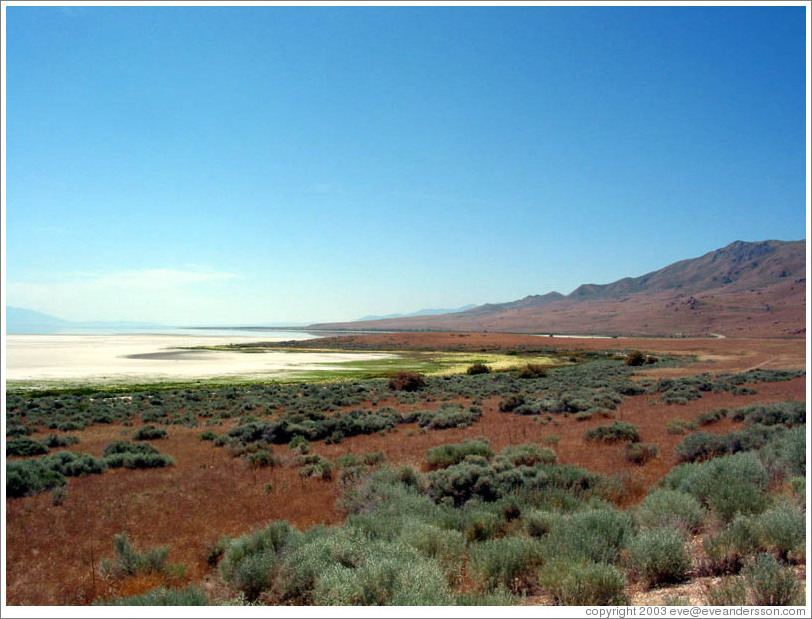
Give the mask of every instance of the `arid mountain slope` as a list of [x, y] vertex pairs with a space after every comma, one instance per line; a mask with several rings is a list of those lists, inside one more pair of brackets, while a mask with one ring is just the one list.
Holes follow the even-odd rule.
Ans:
[[639, 277], [625, 278], [606, 285], [584, 284], [566, 296], [555, 292], [530, 296], [508, 303], [483, 305], [467, 311], [434, 316], [313, 325], [313, 327], [335, 329], [496, 331], [500, 332], [667, 336], [684, 335], [696, 336], [719, 335], [745, 337], [805, 336], [806, 322], [806, 243], [802, 241], [736, 242], [700, 257], [681, 261]]

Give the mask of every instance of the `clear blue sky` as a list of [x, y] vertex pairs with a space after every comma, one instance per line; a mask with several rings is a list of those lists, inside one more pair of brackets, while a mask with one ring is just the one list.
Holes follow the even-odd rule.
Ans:
[[257, 324], [355, 319], [361, 316], [509, 300], [637, 275], [722, 247], [735, 240], [799, 240], [806, 237], [805, 11], [803, 7], [183, 7], [31, 7], [7, 7], [6, 303], [77, 320], [145, 320], [173, 324]]

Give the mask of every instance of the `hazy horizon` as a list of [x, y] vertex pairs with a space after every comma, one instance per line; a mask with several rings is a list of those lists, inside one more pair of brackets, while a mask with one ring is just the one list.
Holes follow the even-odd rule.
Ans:
[[308, 324], [500, 302], [638, 276], [725, 246], [734, 241], [805, 240], [807, 226], [807, 6], [790, 6], [367, 6], [361, 7], [5, 6], [5, 64], [4, 303], [75, 321], [132, 321], [185, 326]]

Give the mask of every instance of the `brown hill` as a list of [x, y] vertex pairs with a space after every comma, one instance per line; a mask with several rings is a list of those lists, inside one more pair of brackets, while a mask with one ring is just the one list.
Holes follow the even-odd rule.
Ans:
[[524, 333], [558, 333], [578, 335], [706, 336], [714, 334], [745, 337], [806, 336], [806, 245], [803, 241], [778, 241], [746, 242], [738, 241], [697, 258], [680, 261], [639, 277], [625, 278], [606, 285], [584, 284], [566, 296], [554, 292], [500, 304], [487, 304], [462, 312], [432, 316], [311, 325], [315, 328], [351, 330], [400, 330], [489, 331]]

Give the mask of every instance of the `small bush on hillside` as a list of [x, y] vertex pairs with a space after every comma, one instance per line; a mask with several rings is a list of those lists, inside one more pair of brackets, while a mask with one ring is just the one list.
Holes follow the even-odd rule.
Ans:
[[161, 587], [142, 594], [125, 597], [94, 601], [93, 606], [207, 606], [211, 604], [204, 590], [189, 584], [186, 588], [177, 590]]
[[79, 443], [79, 438], [72, 435], [56, 435], [52, 434], [41, 440], [45, 445], [51, 449], [59, 447], [67, 447]]
[[666, 425], [666, 432], [670, 434], [684, 434], [689, 431], [696, 430], [698, 426], [697, 422], [686, 421], [678, 419], [671, 419]]
[[537, 464], [554, 464], [557, 460], [557, 456], [553, 450], [548, 448], [541, 448], [537, 445], [532, 443], [527, 443], [520, 445], [510, 445], [505, 447], [500, 453], [500, 457], [508, 461], [514, 466], [533, 466]]
[[646, 528], [653, 529], [662, 527], [679, 529], [694, 533], [700, 530], [706, 513], [696, 498], [690, 494], [680, 491], [661, 488], [652, 490], [643, 501], [637, 511], [637, 517], [641, 525]]
[[494, 452], [486, 441], [475, 439], [473, 440], [467, 440], [462, 443], [450, 444], [441, 445], [428, 450], [426, 459], [430, 469], [435, 469], [444, 468], [461, 462], [467, 457], [472, 455], [490, 458], [494, 456]]
[[7, 441], [6, 448], [6, 456], [29, 456], [42, 455], [48, 453], [49, 449], [47, 445], [39, 441], [27, 438], [18, 438]]
[[532, 537], [536, 538], [540, 538], [549, 534], [557, 522], [562, 516], [556, 513], [539, 510], [526, 510], [522, 515], [525, 532]]
[[169, 549], [165, 546], [153, 548], [144, 553], [140, 553], [135, 550], [126, 534], [122, 533], [115, 536], [113, 540], [113, 546], [115, 555], [114, 559], [102, 558], [100, 569], [104, 575], [116, 577], [157, 572], [162, 573], [167, 571], [166, 560], [168, 556]]
[[703, 540], [703, 548], [705, 552], [705, 558], [700, 567], [701, 572], [708, 575], [736, 574], [741, 570], [747, 557], [751, 556], [757, 547], [757, 533], [752, 519], [747, 517], [739, 516], [718, 533], [706, 536]]
[[748, 593], [746, 585], [743, 578], [735, 577], [721, 580], [720, 582], [706, 585], [704, 596], [706, 605], [713, 606], [744, 606], [748, 604]]
[[769, 505], [769, 498], [764, 492], [769, 479], [767, 472], [759, 460], [753, 453], [746, 452], [728, 456], [719, 457], [700, 463], [689, 463], [675, 466], [661, 482], [663, 487], [679, 490], [693, 495], [700, 503], [709, 507], [726, 522], [731, 522], [736, 515], [760, 513]]
[[515, 377], [522, 379], [529, 379], [542, 378], [547, 376], [547, 368], [540, 364], [527, 364], [518, 370]]
[[273, 521], [264, 528], [253, 533], [242, 536], [229, 542], [224, 550], [220, 564], [220, 573], [226, 581], [231, 583], [244, 593], [249, 601], [255, 601], [261, 593], [271, 588], [271, 573], [279, 561], [279, 556], [282, 552], [300, 539], [301, 533], [284, 521]]
[[415, 372], [401, 371], [396, 373], [396, 375], [390, 378], [388, 385], [389, 390], [413, 392], [422, 389], [426, 386], [426, 382], [423, 376]]
[[555, 560], [541, 569], [540, 582], [542, 586], [552, 598], [555, 605], [584, 606], [627, 605], [631, 602], [625, 593], [626, 579], [618, 569], [611, 565], [598, 563]]
[[624, 361], [626, 365], [634, 367], [644, 365], [646, 362], [646, 356], [640, 351], [636, 350], [628, 353], [625, 358]]
[[799, 509], [788, 504], [780, 504], [767, 510], [755, 518], [755, 529], [761, 547], [776, 554], [777, 557], [783, 561], [787, 561], [790, 555], [804, 548], [806, 537], [806, 515]]
[[636, 426], [630, 423], [622, 421], [616, 421], [608, 425], [602, 425], [587, 431], [584, 436], [588, 440], [596, 440], [610, 443], [626, 441], [637, 442], [640, 440], [639, 432]]
[[107, 470], [107, 465], [105, 460], [95, 458], [87, 454], [67, 451], [61, 451], [45, 457], [41, 459], [42, 464], [51, 470], [55, 471], [67, 477], [76, 477], [95, 474], [100, 474]]
[[756, 558], [755, 562], [743, 570], [744, 581], [748, 589], [750, 601], [753, 605], [766, 606], [801, 606], [805, 603], [802, 585], [791, 568], [783, 566], [773, 556], [762, 554]]
[[491, 372], [491, 368], [483, 363], [475, 363], [468, 367], [465, 374], [471, 375], [475, 375], [486, 374]]
[[525, 399], [524, 395], [520, 394], [513, 394], [508, 396], [501, 401], [499, 405], [499, 412], [512, 412], [517, 408], [525, 403]]
[[333, 466], [331, 461], [317, 454], [308, 454], [299, 457], [298, 464], [302, 465], [298, 470], [300, 476], [310, 478], [315, 478], [330, 481], [333, 477]]
[[469, 426], [476, 422], [482, 415], [482, 410], [478, 407], [472, 406], [467, 408], [457, 405], [444, 404], [439, 409], [435, 410], [422, 411], [415, 413], [418, 425], [423, 428], [432, 429], [464, 428]]
[[523, 537], [505, 537], [476, 543], [470, 547], [471, 562], [470, 566], [482, 587], [487, 590], [494, 590], [501, 586], [509, 589], [515, 593], [526, 592], [535, 585], [537, 568], [542, 563], [542, 552], [540, 544], [534, 539]]
[[159, 468], [174, 465], [174, 459], [170, 456], [161, 453], [152, 445], [145, 443], [134, 443], [127, 441], [116, 441], [107, 445], [103, 451], [104, 461], [110, 468], [146, 469], [151, 468]]
[[632, 568], [639, 578], [645, 582], [651, 587], [669, 583], [680, 582], [687, 578], [691, 565], [690, 557], [686, 549], [682, 534], [676, 530], [661, 528], [642, 532], [631, 543], [629, 547], [629, 558]]
[[463, 532], [465, 536], [469, 541], [474, 542], [484, 541], [497, 538], [503, 536], [507, 530], [507, 519], [502, 515], [483, 509], [476, 509], [467, 512], [464, 518]]
[[133, 440], [140, 441], [162, 439], [164, 439], [168, 437], [166, 430], [159, 428], [153, 425], [145, 425], [138, 429], [133, 435]]
[[399, 533], [400, 540], [415, 548], [422, 556], [436, 561], [451, 584], [457, 585], [462, 581], [463, 567], [468, 557], [466, 539], [460, 531], [446, 529], [424, 522], [416, 518], [409, 518]]
[[728, 409], [713, 409], [713, 410], [700, 414], [697, 418], [697, 423], [700, 425], [709, 425], [722, 420], [728, 415]]
[[66, 481], [63, 475], [45, 466], [38, 460], [23, 460], [19, 461], [10, 461], [6, 463], [6, 497], [20, 497], [38, 494], [64, 485]]
[[308, 454], [310, 450], [310, 442], [305, 437], [300, 435], [295, 435], [291, 440], [289, 444], [289, 448], [296, 454], [301, 455]]
[[628, 461], [638, 465], [644, 465], [658, 455], [658, 448], [656, 445], [643, 443], [627, 443], [625, 450], [625, 456]]
[[609, 508], [583, 510], [558, 520], [544, 539], [545, 555], [575, 561], [587, 561], [599, 563], [613, 563], [618, 559], [622, 550], [627, 546], [635, 531], [635, 525], [629, 514]]

